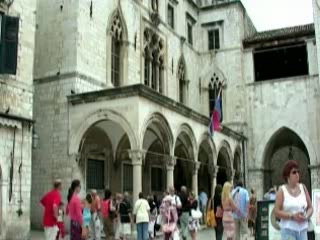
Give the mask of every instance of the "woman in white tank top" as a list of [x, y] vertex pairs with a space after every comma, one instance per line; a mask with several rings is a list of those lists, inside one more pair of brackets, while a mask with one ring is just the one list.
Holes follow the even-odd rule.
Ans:
[[285, 164], [283, 171], [283, 177], [286, 183], [280, 187], [276, 197], [276, 200], [274, 210], [276, 217], [280, 219], [280, 223], [281, 235], [282, 240], [292, 239], [293, 240], [307, 240], [308, 219], [311, 217], [313, 212], [311, 200], [308, 191], [304, 185], [300, 183], [300, 174], [298, 165], [296, 161], [290, 160]]

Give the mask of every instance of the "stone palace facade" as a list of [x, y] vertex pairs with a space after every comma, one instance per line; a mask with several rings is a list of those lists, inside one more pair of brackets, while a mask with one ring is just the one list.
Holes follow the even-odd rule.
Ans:
[[[80, 178], [84, 192], [94, 188], [101, 192], [107, 187], [114, 192], [130, 191], [135, 199], [141, 190], [146, 194], [162, 194], [170, 185], [179, 188], [184, 185], [196, 192], [202, 189], [211, 195], [216, 185], [228, 180], [243, 179], [247, 187], [257, 189], [259, 199], [271, 186], [281, 184], [280, 170], [287, 159], [297, 159], [301, 165], [302, 179], [309, 189], [320, 187], [319, 78], [319, 29], [320, 3], [314, 0], [315, 23], [271, 31], [257, 32], [241, 2], [237, 0], [96, 0], [58, 0], [28, 0], [0, 0], [1, 19], [16, 17], [9, 21], [9, 52], [4, 51], [7, 39], [1, 37], [0, 47], [1, 59], [10, 53], [9, 64], [0, 64], [0, 162], [1, 166], [0, 185], [0, 233], [8, 239], [20, 239], [28, 233], [30, 218], [33, 227], [40, 227], [42, 212], [39, 201], [42, 195], [51, 188], [54, 178], [61, 178], [64, 185], [62, 198], [66, 199], [67, 189], [72, 179]], [[209, 117], [221, 88], [222, 128], [212, 138], [208, 133]], [[16, 238], [12, 234], [19, 224], [24, 230]], [[6, 31], [6, 21], [2, 21], [1, 34]], [[31, 149], [39, 135], [38, 147]]]

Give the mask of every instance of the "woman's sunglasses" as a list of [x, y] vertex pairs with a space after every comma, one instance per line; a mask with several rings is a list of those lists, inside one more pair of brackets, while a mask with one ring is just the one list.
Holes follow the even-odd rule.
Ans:
[[296, 174], [299, 174], [301, 172], [298, 170], [294, 170], [290, 173], [294, 175]]

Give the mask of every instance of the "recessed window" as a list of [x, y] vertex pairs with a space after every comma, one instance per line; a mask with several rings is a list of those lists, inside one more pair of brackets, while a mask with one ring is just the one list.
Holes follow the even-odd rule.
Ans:
[[192, 24], [188, 22], [187, 27], [188, 41], [189, 44], [193, 45], [193, 28]]
[[307, 47], [305, 43], [300, 44], [292, 45], [273, 48], [269, 48], [259, 49], [255, 50], [254, 57], [255, 81], [261, 81], [274, 79], [291, 77], [305, 75], [309, 74], [308, 68], [308, 64]]
[[104, 189], [105, 171], [105, 161], [101, 160], [92, 159], [88, 159], [87, 164], [87, 188], [90, 189]]
[[220, 36], [219, 29], [215, 29], [213, 30], [209, 30], [208, 33], [208, 46], [209, 50], [220, 49]]
[[16, 74], [17, 64], [18, 41], [19, 25], [19, 18], [15, 17], [8, 16], [0, 13], [0, 73], [9, 74]]
[[168, 5], [168, 14], [167, 12], [168, 16], [168, 24], [173, 30], [174, 28], [174, 7], [169, 4]]

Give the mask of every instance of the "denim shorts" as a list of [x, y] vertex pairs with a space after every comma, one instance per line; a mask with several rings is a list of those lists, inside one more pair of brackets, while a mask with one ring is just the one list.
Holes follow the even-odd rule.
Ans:
[[288, 229], [281, 229], [281, 240], [308, 240], [307, 233], [307, 229], [304, 230], [299, 232], [297, 231], [292, 230]]

